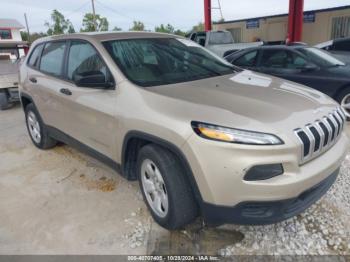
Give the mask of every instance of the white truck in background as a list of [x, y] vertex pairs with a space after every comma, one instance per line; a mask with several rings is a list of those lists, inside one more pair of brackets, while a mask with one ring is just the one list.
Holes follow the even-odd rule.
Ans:
[[260, 46], [264, 44], [262, 41], [258, 42], [244, 43], [235, 43], [231, 33], [228, 31], [223, 30], [221, 31], [211, 31], [203, 32], [205, 31], [196, 32], [192, 33], [189, 38], [221, 57], [224, 57], [234, 52], [247, 48]]
[[18, 86], [18, 74], [19, 68], [25, 53], [24, 49], [27, 48], [27, 43], [23, 41], [9, 41], [5, 42], [1, 42], [0, 45], [0, 110], [5, 110], [11, 108], [15, 103], [19, 101]]

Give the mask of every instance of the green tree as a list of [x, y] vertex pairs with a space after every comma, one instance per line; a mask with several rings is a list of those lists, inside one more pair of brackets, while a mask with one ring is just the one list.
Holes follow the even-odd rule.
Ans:
[[199, 24], [193, 26], [191, 31], [194, 32], [204, 31], [204, 24], [201, 22], [197, 23]]
[[96, 28], [95, 29], [94, 21], [94, 17], [92, 13], [87, 13], [84, 15], [83, 22], [83, 28], [79, 31], [84, 32], [103, 31], [108, 31], [109, 23], [107, 19], [108, 18], [102, 17], [98, 14], [95, 15], [96, 24]]
[[71, 33], [75, 32], [74, 28], [72, 24], [69, 19], [65, 19], [64, 15], [57, 10], [55, 8], [51, 14], [51, 23], [49, 22], [45, 22], [45, 26], [48, 27], [47, 34], [50, 35], [62, 34]]
[[122, 28], [116, 26], [111, 30], [114, 31], [122, 31]]
[[173, 34], [175, 30], [173, 26], [169, 24], [168, 23], [165, 27], [162, 23], [159, 27], [155, 27], [155, 32], [168, 33]]
[[133, 21], [133, 26], [128, 30], [131, 31], [145, 31], [145, 27], [143, 22], [139, 21]]
[[25, 31], [21, 31], [21, 36], [23, 41], [25, 41], [32, 42], [38, 39], [39, 38], [47, 36], [47, 34], [42, 32], [37, 33], [35, 32], [30, 34], [30, 36], [28, 39], [28, 33]]
[[185, 37], [187, 34], [187, 33], [179, 29], [178, 29], [174, 31], [174, 34], [177, 35]]

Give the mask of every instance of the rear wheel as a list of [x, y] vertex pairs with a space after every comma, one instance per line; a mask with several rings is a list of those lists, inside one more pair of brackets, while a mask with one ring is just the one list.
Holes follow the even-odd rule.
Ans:
[[0, 89], [0, 110], [5, 110], [11, 108], [13, 104], [9, 102], [9, 95], [6, 89], [2, 89], [1, 91]]
[[57, 143], [57, 141], [50, 137], [47, 130], [46, 126], [43, 123], [40, 116], [35, 107], [33, 104], [30, 104], [26, 106], [25, 111], [26, 123], [27, 129], [31, 139], [35, 146], [41, 149], [48, 149], [54, 147]]
[[153, 218], [158, 224], [167, 229], [178, 229], [192, 222], [197, 216], [198, 210], [191, 188], [184, 175], [184, 171], [175, 155], [166, 149], [155, 145], [151, 144], [143, 147], [138, 154], [137, 167], [139, 178], [140, 187], [145, 201]]

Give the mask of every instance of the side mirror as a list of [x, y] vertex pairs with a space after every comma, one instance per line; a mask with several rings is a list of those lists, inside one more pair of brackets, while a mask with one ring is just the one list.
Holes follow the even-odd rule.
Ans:
[[107, 80], [104, 74], [100, 71], [89, 71], [87, 72], [77, 73], [73, 75], [73, 80], [76, 85], [80, 87], [103, 89], [111, 88], [113, 85], [113, 83], [107, 81]]
[[204, 48], [205, 44], [205, 39], [201, 38], [200, 40], [199, 38], [199, 45], [203, 46]]

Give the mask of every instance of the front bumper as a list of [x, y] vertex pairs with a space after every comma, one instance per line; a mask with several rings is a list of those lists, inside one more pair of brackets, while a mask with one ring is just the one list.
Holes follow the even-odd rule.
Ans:
[[202, 210], [202, 214], [205, 221], [209, 224], [219, 225], [218, 224], [230, 223], [250, 225], [259, 225], [270, 224], [282, 221], [292, 217], [304, 211], [322, 197], [326, 193], [336, 180], [339, 172], [339, 168], [320, 183], [305, 191], [298, 196], [294, 198], [284, 200], [263, 202], [243, 202], [233, 207], [218, 206], [207, 203], [203, 203]]
[[[276, 201], [295, 198], [310, 188], [318, 184], [340, 167], [348, 150], [348, 139], [344, 131], [337, 142], [330, 149], [311, 161], [299, 166], [300, 154], [298, 145], [286, 142], [284, 145], [272, 146], [251, 146], [217, 142], [204, 139], [196, 135], [192, 136], [182, 148], [190, 165], [203, 202], [219, 206], [233, 207], [243, 202], [252, 202], [261, 201], [265, 202]], [[251, 167], [259, 165], [267, 165], [270, 164], [281, 164], [284, 170], [283, 174], [266, 180], [252, 181], [246, 181], [244, 178]]]

